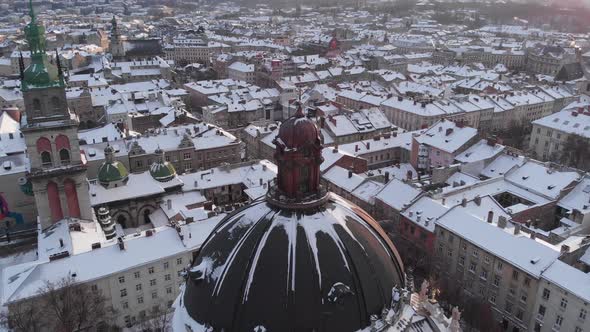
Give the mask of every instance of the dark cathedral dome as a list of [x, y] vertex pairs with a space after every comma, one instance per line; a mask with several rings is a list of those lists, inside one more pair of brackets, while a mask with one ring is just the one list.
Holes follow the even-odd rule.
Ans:
[[378, 223], [361, 208], [326, 190], [319, 184], [319, 166], [322, 161], [317, 126], [301, 114], [285, 122], [294, 125], [297, 120], [306, 127], [311, 123], [314, 131], [313, 139], [288, 141], [284, 127], [277, 137], [275, 157], [279, 173], [275, 184], [271, 186], [266, 196], [235, 212], [222, 220], [203, 245], [188, 274], [185, 288], [177, 301], [174, 322], [174, 331], [356, 331], [367, 327], [385, 312], [400, 312], [399, 290], [406, 286], [402, 262], [394, 246]]

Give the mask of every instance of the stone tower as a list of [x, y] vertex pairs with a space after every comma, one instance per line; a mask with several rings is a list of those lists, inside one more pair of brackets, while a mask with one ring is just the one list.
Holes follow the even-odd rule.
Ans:
[[29, 2], [31, 22], [25, 27], [25, 33], [31, 53], [31, 64], [25, 69], [21, 57], [21, 87], [25, 103], [26, 116], [22, 122], [21, 129], [25, 138], [30, 166], [27, 176], [32, 185], [41, 225], [44, 229], [59, 220], [68, 217], [87, 219], [92, 219], [85, 164], [82, 159], [77, 133], [78, 116], [69, 110], [67, 103], [64, 78], [59, 59], [56, 56], [56, 66], [49, 62], [45, 47], [45, 31], [42, 25], [37, 22], [31, 1]]
[[124, 43], [121, 37], [117, 22], [115, 17], [113, 16], [111, 23], [112, 24], [111, 33], [111, 38], [110, 42], [109, 47], [110, 52], [114, 60], [119, 60], [125, 57]]

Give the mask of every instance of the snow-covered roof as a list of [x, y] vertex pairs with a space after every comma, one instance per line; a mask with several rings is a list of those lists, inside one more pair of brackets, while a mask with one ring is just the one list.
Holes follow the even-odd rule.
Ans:
[[410, 204], [414, 199], [420, 195], [421, 191], [406, 183], [396, 178], [393, 178], [375, 197], [392, 208], [397, 211], [401, 211], [405, 206]]
[[557, 199], [563, 190], [573, 182], [580, 179], [580, 174], [573, 171], [561, 171], [555, 170], [535, 161], [529, 161], [508, 173], [505, 177], [508, 181], [537, 194], [542, 195], [551, 199]]
[[10, 154], [20, 153], [26, 151], [26, 146], [24, 138], [20, 130], [20, 124], [9, 115], [7, 110], [0, 115], [0, 157]]
[[365, 181], [365, 177], [350, 171], [342, 167], [338, 166], [334, 166], [325, 173], [324, 172], [323, 178], [333, 184], [339, 187], [348, 192], [351, 192]]
[[539, 125], [564, 132], [568, 134], [573, 134], [588, 138], [590, 138], [590, 113], [579, 113], [577, 109], [573, 110], [567, 110], [552, 114], [537, 120], [533, 121], [533, 125]]
[[266, 186], [268, 182], [276, 177], [277, 171], [277, 167], [271, 162], [267, 160], [218, 167], [193, 173], [188, 173], [178, 176], [185, 184], [183, 191], [188, 191], [214, 188], [234, 184], [242, 184], [247, 188]]
[[452, 154], [462, 147], [477, 135], [477, 129], [469, 127], [460, 127], [454, 122], [443, 119], [437, 122], [421, 135], [415, 138], [420, 144], [424, 144]]
[[525, 158], [521, 156], [510, 155], [506, 154], [501, 154], [495, 159], [487, 166], [481, 171], [481, 175], [490, 178], [504, 176], [511, 168], [517, 167], [521, 165], [525, 162]]
[[488, 140], [482, 139], [462, 153], [455, 157], [455, 161], [456, 160], [462, 163], [470, 163], [485, 160], [492, 158], [496, 156], [504, 150], [504, 146], [499, 144], [488, 144]]
[[483, 221], [460, 209], [452, 209], [436, 221], [437, 225], [456, 234], [463, 239], [513, 265], [522, 270], [533, 277], [538, 278], [547, 267], [559, 257], [559, 252], [530, 238], [524, 234], [516, 236], [507, 232], [503, 229]]
[[579, 210], [583, 214], [590, 213], [590, 177], [586, 177], [576, 185], [576, 187], [560, 200], [558, 201], [558, 205], [568, 210], [572, 211], [575, 209]]
[[165, 226], [152, 230], [152, 235], [148, 237], [143, 231], [140, 236], [130, 235], [124, 238], [125, 250], [120, 250], [116, 239], [103, 242], [101, 248], [92, 250], [79, 254], [51, 261], [47, 260], [40, 260], [4, 268], [2, 276], [3, 294], [2, 303], [30, 297], [36, 295], [39, 288], [47, 282], [56, 282], [65, 277], [75, 275], [74, 280], [78, 282], [88, 282], [154, 262], [186, 252], [195, 250], [203, 243], [221, 218], [217, 218], [210, 222], [202, 223], [196, 223], [187, 230], [191, 235], [188, 245], [181, 241], [177, 232], [174, 228]]
[[78, 137], [80, 140], [84, 140], [87, 144], [91, 144], [103, 142], [111, 142], [126, 138], [125, 133], [120, 130], [116, 125], [112, 123], [108, 123], [102, 127], [93, 128], [93, 129], [82, 130], [78, 131]]
[[435, 226], [435, 221], [449, 209], [432, 198], [426, 196], [422, 196], [401, 212], [404, 217], [422, 228], [430, 232], [434, 232]]
[[125, 184], [117, 187], [105, 188], [96, 181], [89, 181], [89, 185], [90, 201], [92, 206], [98, 206], [113, 202], [122, 201], [142, 197], [161, 194], [165, 193], [167, 188], [171, 188], [177, 186], [183, 186], [182, 180], [177, 176], [166, 182], [161, 182], [154, 179], [148, 170], [141, 173], [132, 173], [128, 175], [128, 180]]

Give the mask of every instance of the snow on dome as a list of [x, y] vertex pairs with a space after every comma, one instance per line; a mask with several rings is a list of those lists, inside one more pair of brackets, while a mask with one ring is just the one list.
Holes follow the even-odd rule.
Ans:
[[405, 281], [402, 262], [395, 248], [377, 222], [361, 209], [331, 193], [328, 202], [310, 211], [285, 210], [261, 200], [225, 218], [217, 227], [203, 246], [188, 274], [185, 291], [181, 296], [182, 307], [177, 308], [177, 313], [191, 327], [209, 327], [213, 330], [253, 331], [260, 325], [271, 331], [302, 330], [329, 331], [353, 331], [369, 326], [371, 315], [378, 315], [393, 302], [393, 289], [397, 286], [403, 289]]
[[157, 155], [157, 160], [151, 165], [149, 170], [152, 177], [156, 180], [160, 182], [165, 182], [169, 181], [176, 176], [176, 171], [173, 165], [169, 162], [165, 160], [164, 153], [162, 149], [158, 148], [155, 152], [156, 157]]
[[114, 159], [114, 148], [108, 144], [104, 151], [105, 155], [105, 161], [100, 167], [97, 175], [99, 183], [103, 186], [108, 188], [114, 183], [127, 183], [129, 173], [124, 164]]

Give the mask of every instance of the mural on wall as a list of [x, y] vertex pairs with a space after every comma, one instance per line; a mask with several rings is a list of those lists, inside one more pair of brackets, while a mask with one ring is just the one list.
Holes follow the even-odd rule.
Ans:
[[17, 224], [22, 224], [23, 222], [23, 218], [22, 214], [13, 212], [10, 211], [6, 200], [3, 195], [5, 194], [0, 192], [0, 221], [3, 221], [13, 219], [16, 223]]

